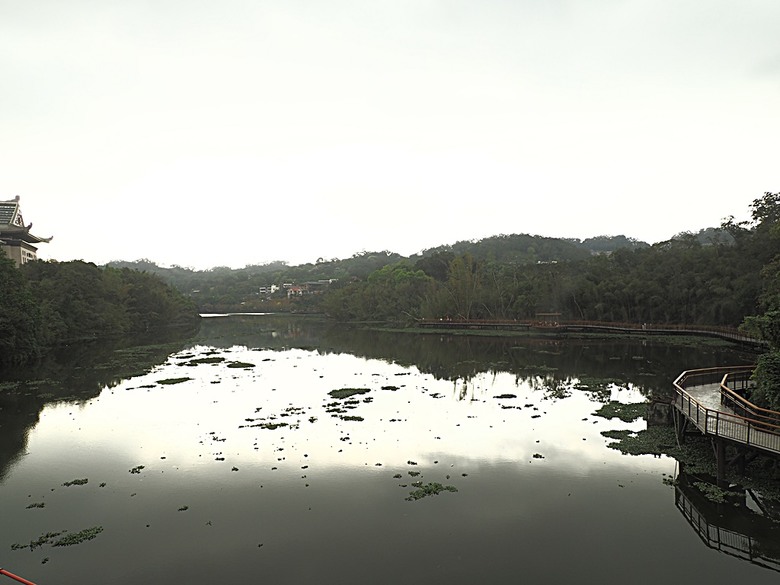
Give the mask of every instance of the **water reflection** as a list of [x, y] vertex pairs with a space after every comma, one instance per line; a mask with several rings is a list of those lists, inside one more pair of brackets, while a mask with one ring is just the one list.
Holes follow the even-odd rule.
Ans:
[[507, 372], [513, 374], [518, 384], [525, 383], [555, 400], [567, 397], [578, 380], [589, 381], [593, 400], [603, 401], [609, 398], [608, 382], [613, 381], [635, 388], [647, 396], [669, 394], [671, 378], [684, 369], [729, 364], [753, 363], [756, 354], [735, 346], [701, 345], [692, 347], [666, 343], [656, 340], [530, 338], [526, 337], [479, 337], [432, 334], [411, 335], [403, 333], [373, 331], [341, 325], [320, 318], [271, 315], [237, 315], [228, 317], [204, 319], [196, 336], [177, 340], [176, 336], [122, 340], [112, 343], [83, 343], [64, 348], [31, 367], [11, 367], [0, 373], [0, 479], [24, 449], [28, 430], [37, 423], [40, 410], [50, 402], [82, 402], [98, 396], [103, 389], [164, 363], [172, 352], [195, 343], [220, 348], [239, 346], [280, 350], [294, 348], [315, 350], [323, 354], [349, 354], [415, 368], [438, 379], [452, 381], [458, 400], [474, 399], [474, 378], [484, 373]]
[[371, 359], [379, 359], [415, 368], [438, 379], [467, 380], [485, 372], [508, 372], [540, 389], [545, 389], [553, 396], [564, 396], [568, 391], [572, 379], [584, 379], [597, 382], [614, 380], [637, 387], [645, 395], [665, 396], [671, 392], [671, 380], [684, 369], [730, 364], [753, 364], [757, 355], [750, 350], [712, 340], [696, 341], [681, 339], [596, 338], [586, 339], [553, 337], [487, 337], [448, 335], [429, 333], [415, 335], [399, 332], [385, 332], [338, 325], [328, 321], [307, 317], [295, 318], [267, 315], [262, 317], [240, 317], [206, 320], [202, 325], [199, 339], [206, 344], [222, 347], [235, 343], [250, 347], [314, 349], [322, 353], [347, 353]]
[[693, 485], [699, 480], [695, 477], [681, 471], [678, 475], [675, 490], [675, 505], [685, 518], [705, 545], [720, 552], [745, 560], [780, 573], [780, 515], [773, 520], [770, 516], [776, 511], [766, 509], [758, 495], [748, 490], [742, 490], [736, 497], [732, 495], [726, 503], [717, 503], [709, 500]]
[[171, 334], [163, 336], [121, 339], [110, 342], [96, 342], [75, 344], [57, 351], [32, 365], [22, 366], [10, 366], [0, 371], [0, 481], [5, 476], [9, 468], [26, 449], [28, 432], [39, 422], [40, 411], [49, 403], [82, 403], [99, 396], [104, 389], [114, 387], [129, 377], [143, 373], [165, 362], [171, 353], [190, 345], [191, 332], [183, 334]]
[[[685, 547], [689, 533], [668, 525], [678, 515], [660, 478], [673, 464], [665, 459], [627, 457], [605, 447], [600, 430], [637, 426], [593, 417], [594, 401], [617, 397], [632, 402], [669, 385], [679, 369], [723, 363], [749, 363], [754, 356], [734, 349], [620, 341], [461, 337], [356, 331], [318, 319], [257, 316], [206, 320], [193, 340], [143, 349], [82, 348], [68, 359], [28, 371], [6, 372], [1, 415], [0, 510], [6, 531], [0, 535], [0, 551], [52, 530], [105, 526], [102, 536], [85, 546], [13, 556], [16, 569], [43, 582], [76, 582], [89, 566], [92, 581], [123, 583], [256, 581], [259, 575], [276, 583], [358, 583], [511, 581], [520, 573], [531, 582], [597, 581], [607, 583], [657, 583], [668, 573], [667, 566], [649, 563], [647, 551], [658, 551], [669, 563], [685, 548], [685, 560], [714, 584], [734, 570]], [[416, 481], [453, 485], [459, 491], [412, 503], [404, 500]], [[344, 399], [328, 396], [336, 388], [368, 388], [370, 392]], [[577, 390], [578, 382], [620, 380], [589, 393]], [[593, 562], [604, 555], [605, 542], [610, 546], [610, 574]], [[63, 481], [89, 477], [88, 485], [64, 488]], [[44, 509], [26, 509], [30, 502], [46, 503]], [[757, 574], [752, 583], [769, 583]]]

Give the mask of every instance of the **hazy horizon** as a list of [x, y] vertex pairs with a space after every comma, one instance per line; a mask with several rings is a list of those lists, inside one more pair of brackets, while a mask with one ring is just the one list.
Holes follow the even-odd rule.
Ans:
[[[538, 237], [583, 243], [588, 240], [602, 237], [613, 238], [623, 237], [641, 244], [652, 245], [666, 241], [687, 233], [695, 235], [708, 229], [717, 228], [721, 226], [711, 226], [696, 231], [686, 230], [679, 232], [666, 240], [658, 242], [647, 242], [633, 238], [626, 234], [617, 234], [613, 236], [601, 235], [582, 238], [573, 238], [549, 236], [541, 236], [537, 234], [500, 234], [472, 240], [459, 240], [452, 242], [444, 243], [409, 254], [404, 254], [394, 250], [362, 250], [343, 257], [332, 257], [328, 258], [320, 257], [301, 262], [291, 262], [281, 258], [237, 267], [222, 265], [216, 265], [200, 268], [174, 263], [169, 264], [158, 262], [151, 258], [116, 258], [100, 264], [150, 262], [162, 268], [171, 268], [176, 267], [198, 271], [205, 271], [217, 268], [229, 268], [237, 270], [254, 266], [261, 266], [280, 263], [293, 267], [302, 265], [342, 261], [363, 254], [379, 254], [384, 253], [397, 254], [404, 258], [410, 258], [423, 255], [430, 250], [454, 246], [463, 242], [475, 242], [496, 237], [509, 236], [523, 236]], [[86, 258], [80, 258], [84, 261], [93, 262]]]
[[272, 0], [109, 2], [34, 0], [18, 3], [0, 0], [1, 160], [0, 200], [20, 195], [22, 209], [36, 236], [55, 238], [39, 248], [41, 258], [85, 259], [101, 264], [117, 259], [148, 258], [165, 265], [240, 267], [280, 260], [293, 264], [348, 257], [364, 250], [390, 250], [406, 256], [446, 243], [516, 233], [575, 238], [624, 234], [651, 244], [681, 233], [718, 225], [727, 217], [748, 218], [750, 203], [767, 191], [779, 191], [776, 138], [780, 133], [780, 4], [773, 0], [715, 1], [706, 4], [625, 0], [564, 1], [354, 0], [283, 2]]

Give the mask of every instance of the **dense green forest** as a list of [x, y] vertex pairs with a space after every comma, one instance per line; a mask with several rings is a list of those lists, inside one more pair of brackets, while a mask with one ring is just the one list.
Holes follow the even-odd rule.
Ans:
[[[468, 254], [477, 260], [521, 266], [562, 261], [584, 260], [597, 253], [610, 253], [618, 249], [643, 249], [650, 245], [624, 236], [602, 236], [581, 240], [552, 238], [522, 234], [496, 236], [476, 241], [461, 241], [454, 244], [430, 249], [408, 258], [389, 251], [360, 252], [347, 259], [319, 259], [315, 262], [293, 266], [281, 261], [235, 269], [220, 267], [199, 271], [179, 266], [161, 267], [149, 260], [111, 262], [109, 266], [117, 268], [129, 268], [156, 274], [182, 292], [192, 297], [202, 312], [239, 311], [322, 311], [323, 296], [293, 298], [288, 301], [284, 284], [299, 284], [327, 279], [338, 282], [336, 288], [348, 283], [368, 280], [371, 275], [387, 266], [399, 263], [421, 263], [435, 274], [446, 275], [450, 261], [460, 254]], [[261, 289], [274, 284], [281, 289], [273, 295], [262, 294]], [[711, 236], [702, 231], [706, 240]]]
[[341, 282], [322, 300], [325, 312], [341, 320], [376, 320], [411, 321], [422, 318], [479, 319], [530, 319], [542, 312], [560, 313], [560, 319], [665, 324], [693, 324], [739, 327], [747, 316], [760, 314], [777, 285], [768, 271], [780, 249], [777, 221], [778, 195], [769, 193], [752, 204], [752, 223], [727, 220], [720, 228], [685, 234], [651, 246], [632, 242], [609, 251], [585, 250], [570, 241], [538, 242], [527, 237], [501, 236], [467, 245], [440, 248], [419, 258], [407, 258], [384, 266], [364, 279]]
[[93, 264], [80, 261], [64, 262], [30, 262], [17, 269], [16, 264], [0, 252], [0, 362], [24, 361], [39, 355], [48, 348], [80, 340], [103, 338], [174, 327], [193, 327], [198, 321], [197, 310], [192, 301], [154, 275], [128, 269], [100, 268]]
[[[743, 225], [732, 222], [716, 228], [680, 234], [670, 240], [653, 246], [625, 236], [599, 236], [583, 240], [551, 238], [524, 234], [500, 235], [475, 241], [463, 241], [430, 249], [408, 258], [389, 251], [361, 252], [351, 257], [292, 266], [280, 261], [237, 269], [221, 267], [200, 271], [178, 266], [163, 268], [148, 260], [112, 262], [110, 267], [135, 269], [157, 275], [193, 300], [201, 312], [261, 311], [325, 312], [340, 320], [411, 322], [419, 318], [527, 319], [540, 312], [560, 312], [563, 319], [575, 319], [669, 323], [693, 323], [738, 326], [744, 316], [755, 312], [763, 257], [752, 255], [744, 235], [754, 231]], [[310, 294], [288, 295], [289, 285], [304, 284], [328, 279], [329, 285]], [[271, 284], [279, 288], [273, 293], [267, 292]]]

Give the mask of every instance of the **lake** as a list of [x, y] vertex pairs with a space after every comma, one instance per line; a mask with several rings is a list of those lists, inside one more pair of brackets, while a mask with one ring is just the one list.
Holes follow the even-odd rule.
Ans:
[[[672, 380], [684, 369], [753, 363], [757, 355], [744, 348], [711, 340], [622, 338], [488, 337], [367, 331], [312, 318], [254, 315], [205, 317], [197, 337], [185, 342], [118, 348], [104, 344], [72, 348], [37, 366], [4, 371], [0, 379], [0, 566], [40, 584], [275, 583], [641, 583], [682, 582], [776, 584], [780, 576], [780, 541], [776, 527], [748, 506], [718, 506], [696, 494], [672, 457], [622, 455], [601, 433], [610, 429], [645, 429], [644, 420], [628, 423], [593, 415], [608, 400], [632, 403], [670, 394]], [[755, 548], [752, 559], [739, 552], [745, 541]]]

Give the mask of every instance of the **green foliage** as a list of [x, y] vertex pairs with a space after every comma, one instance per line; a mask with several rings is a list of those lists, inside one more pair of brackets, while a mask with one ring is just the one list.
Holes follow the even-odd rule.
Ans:
[[156, 276], [127, 269], [99, 268], [93, 264], [80, 261], [66, 262], [30, 262], [19, 268], [0, 253], [0, 361], [17, 361], [29, 359], [42, 353], [46, 348], [84, 339], [96, 339], [174, 327], [193, 326], [197, 323], [198, 317], [194, 304]]
[[[678, 234], [668, 241], [650, 245], [625, 236], [598, 236], [583, 240], [550, 238], [521, 234], [502, 235], [433, 248], [407, 259], [390, 252], [362, 252], [346, 259], [318, 259], [316, 263], [293, 266], [277, 262], [235, 270], [223, 267], [200, 271], [180, 267], [162, 268], [149, 261], [111, 264], [117, 271], [133, 267], [158, 275], [194, 300], [202, 311], [276, 311], [324, 312], [339, 320], [392, 322], [406, 326], [421, 318], [484, 319], [533, 319], [537, 313], [558, 312], [561, 319], [662, 324], [739, 326], [746, 317], [770, 319], [745, 324], [771, 340], [780, 339], [769, 311], [780, 309], [780, 193], [766, 193], [751, 205], [752, 222], [735, 222], [732, 217], [718, 227]], [[288, 299], [283, 289], [266, 299], [257, 293], [260, 287], [312, 281], [325, 278], [333, 282], [323, 293]], [[57, 320], [55, 300], [52, 307], [45, 307], [47, 327], [55, 332], [70, 325]], [[153, 302], [139, 298], [148, 307]]]
[[698, 481], [694, 481], [692, 485], [699, 490], [705, 498], [715, 503], [724, 504], [728, 502], [728, 495], [735, 495], [735, 493], [721, 488], [716, 485], [710, 483]]
[[646, 417], [648, 405], [647, 403], [635, 403], [625, 404], [615, 401], [611, 401], [601, 406], [593, 415], [608, 419], [617, 418], [625, 422], [632, 422], [638, 419]]
[[[701, 325], [737, 327], [760, 308], [780, 310], [780, 260], [773, 260], [780, 249], [780, 228], [776, 227], [780, 194], [767, 194], [753, 205], [754, 224], [748, 228], [731, 220], [720, 227], [694, 233], [681, 233], [670, 240], [650, 246], [622, 236], [601, 236], [580, 242], [521, 235], [500, 236], [428, 250], [411, 265], [404, 260], [384, 267], [363, 280], [353, 281], [328, 292], [323, 305], [329, 314], [343, 320], [410, 321], [420, 317], [438, 319], [533, 319], [537, 313], [559, 313], [562, 320]], [[397, 285], [396, 279], [402, 276], [416, 283], [408, 289]], [[768, 335], [775, 323], [753, 323]], [[780, 324], [768, 338], [780, 338]]]
[[756, 367], [753, 373], [753, 378], [756, 382], [756, 387], [752, 389], [749, 400], [758, 406], [776, 411], [780, 411], [780, 350], [773, 349], [759, 357]]
[[761, 271], [762, 287], [758, 300], [762, 312], [757, 315], [747, 316], [742, 327], [748, 331], [758, 335], [770, 344], [770, 350], [759, 358], [753, 376], [757, 386], [751, 391], [750, 399], [757, 405], [774, 410], [780, 410], [780, 193], [766, 192], [763, 197], [754, 201], [751, 208], [753, 222], [752, 239], [748, 239], [744, 233], [740, 234], [740, 246], [765, 260]]
[[42, 334], [43, 322], [40, 307], [37, 303], [27, 283], [13, 261], [7, 258], [0, 249], [0, 362], [20, 361], [34, 357], [40, 354], [43, 345]]
[[[345, 259], [319, 259], [314, 263], [291, 266], [284, 262], [277, 261], [259, 265], [252, 265], [236, 270], [226, 267], [217, 267], [207, 270], [199, 271], [178, 266], [167, 268], [160, 267], [148, 260], [140, 260], [133, 262], [113, 262], [108, 265], [114, 268], [127, 268], [154, 274], [198, 304], [199, 312], [254, 311], [280, 311], [314, 312], [319, 310], [319, 295], [313, 295], [287, 300], [285, 290], [281, 287], [286, 283], [302, 283], [324, 279], [335, 279], [340, 283], [365, 280], [373, 272], [403, 259], [399, 254], [388, 251], [364, 251]], [[259, 288], [276, 285], [281, 289], [269, 298], [259, 294]]]
[[432, 291], [433, 279], [419, 269], [415, 269], [407, 260], [393, 264], [389, 264], [370, 274], [366, 280], [353, 282], [329, 291], [321, 306], [327, 313], [338, 320], [376, 320], [400, 322], [410, 322], [420, 317], [422, 308]]

